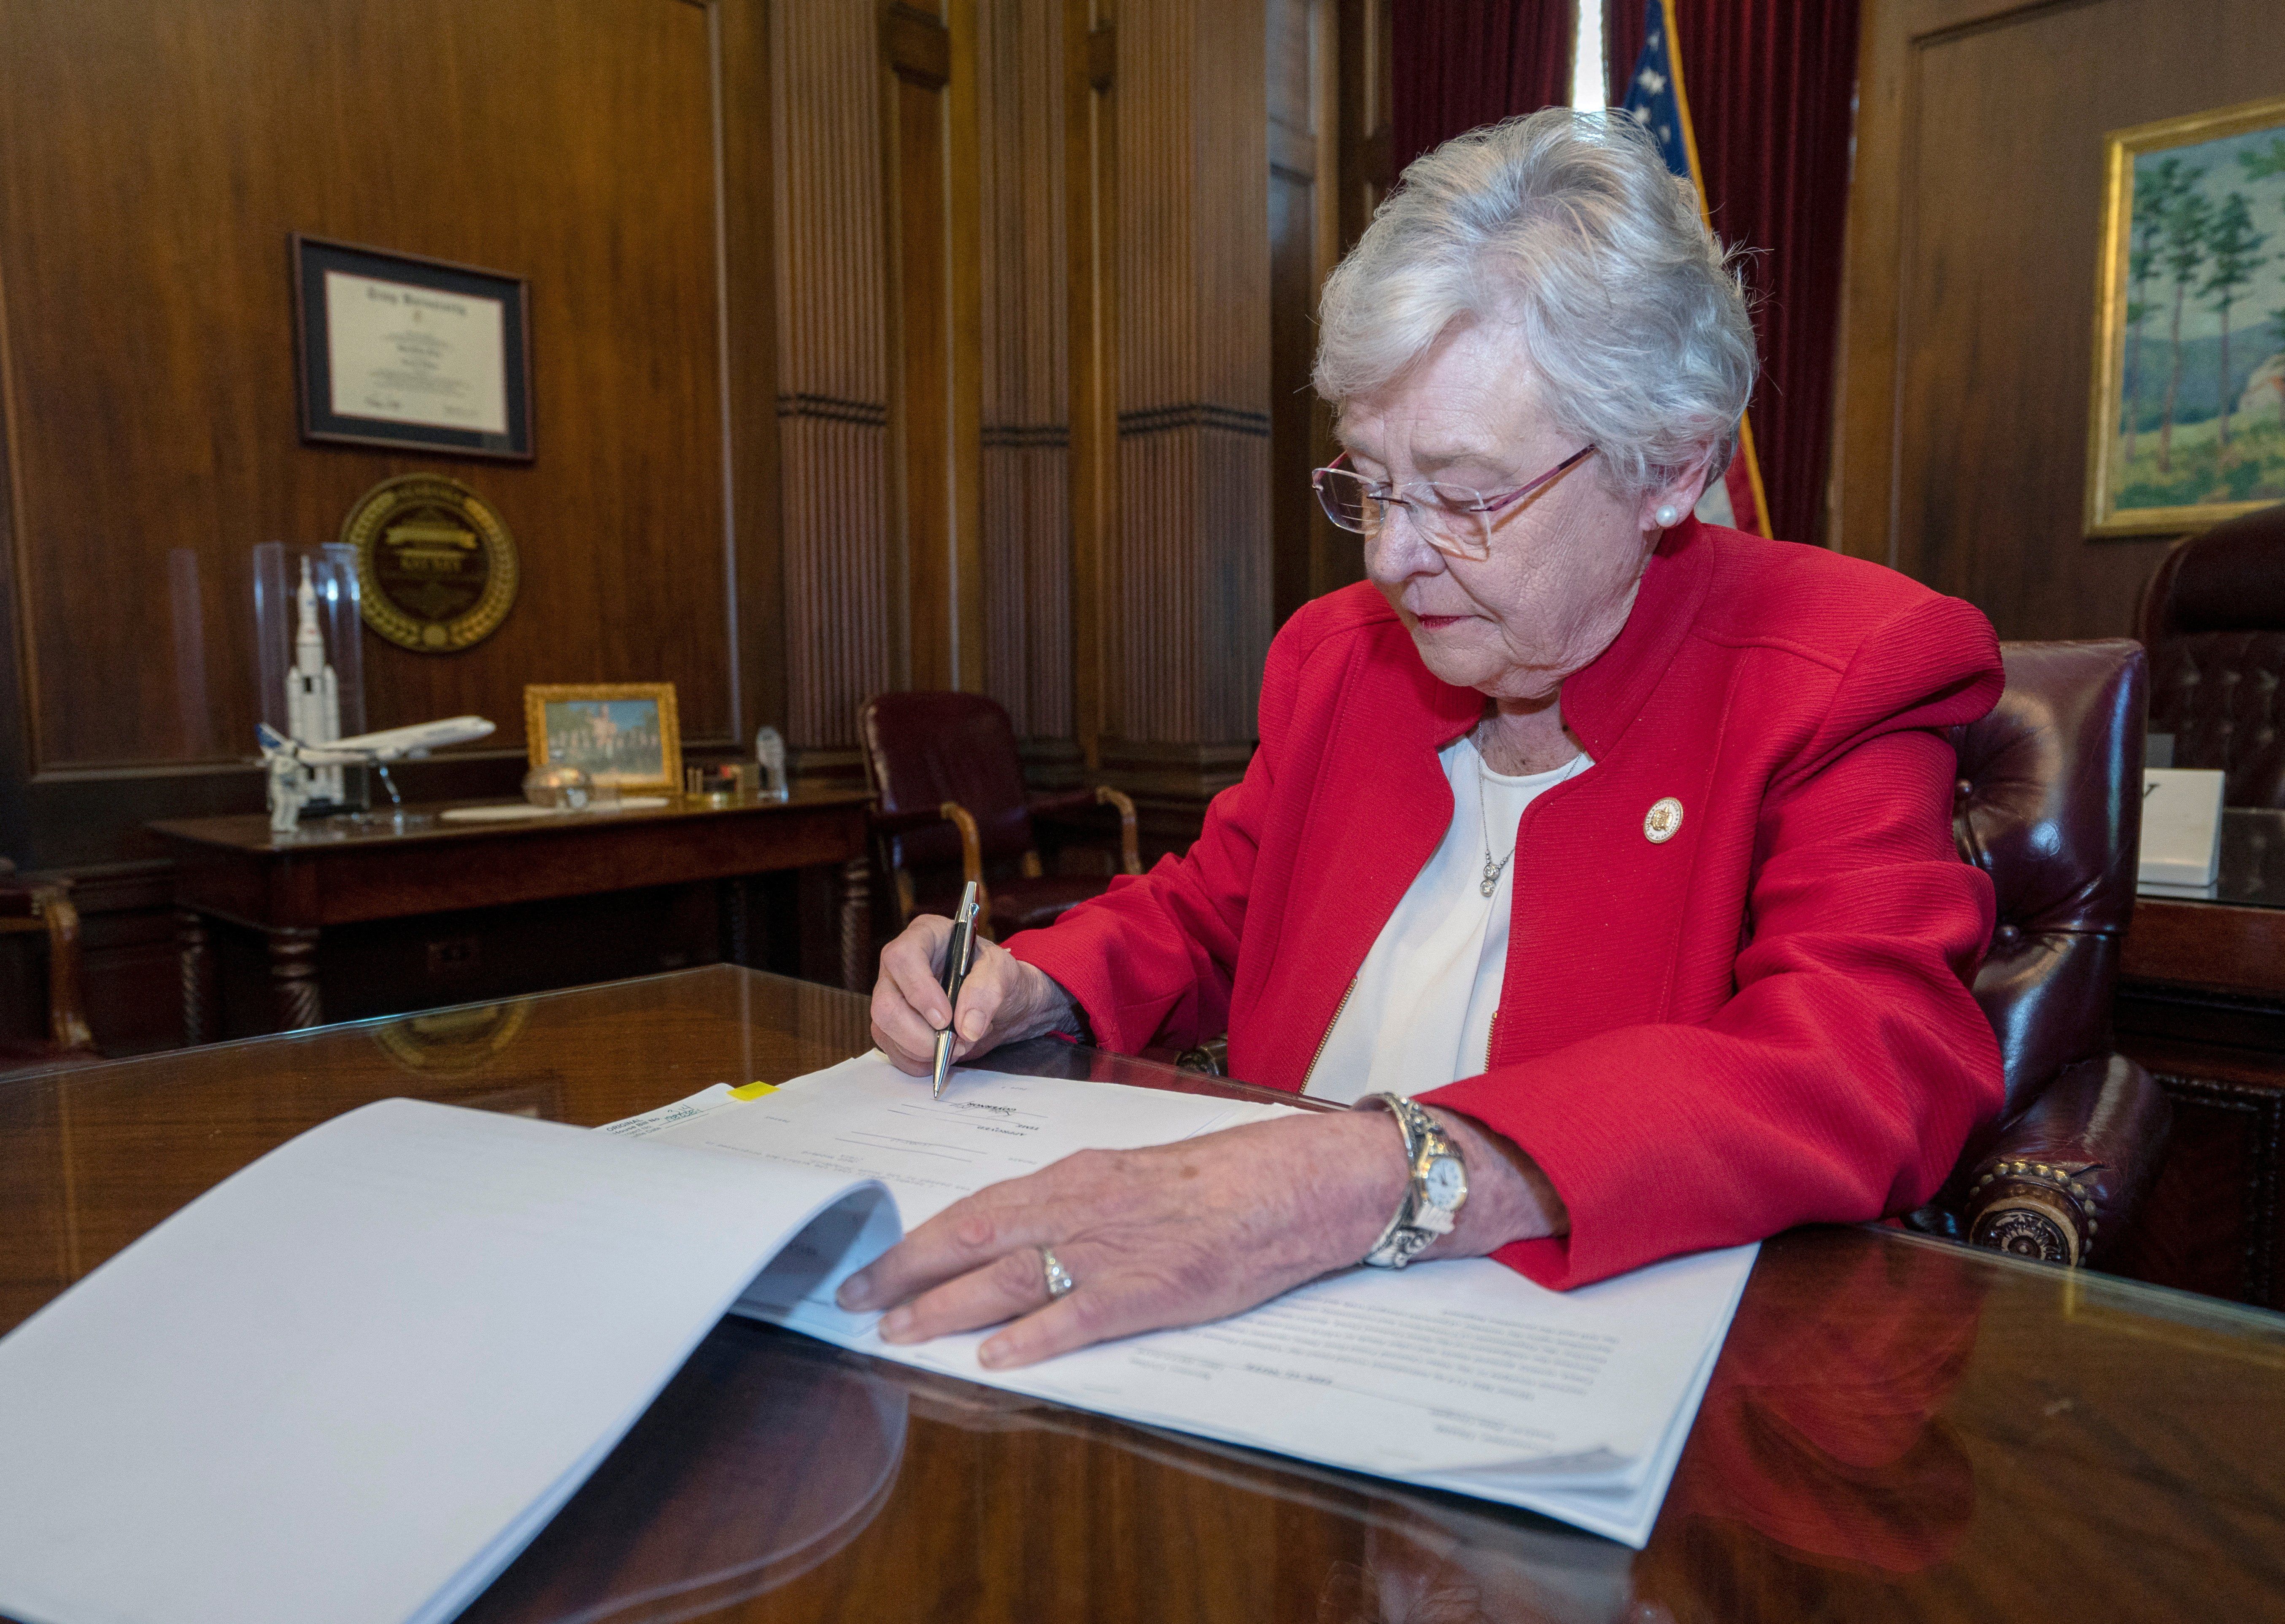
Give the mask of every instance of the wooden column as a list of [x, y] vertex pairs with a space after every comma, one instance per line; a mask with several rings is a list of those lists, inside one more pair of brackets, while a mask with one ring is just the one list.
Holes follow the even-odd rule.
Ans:
[[789, 735], [805, 776], [856, 772], [854, 710], [868, 694], [896, 686], [898, 637], [891, 637], [886, 212], [883, 195], [881, 27], [875, 12], [847, 0], [778, 0], [772, 9], [769, 60], [777, 222], [774, 239], [783, 593], [783, 641]]
[[1269, 325], [1272, 415], [1269, 467], [1273, 540], [1273, 613], [1279, 624], [1305, 601], [1362, 577], [1362, 554], [1355, 537], [1331, 524], [1313, 495], [1309, 474], [1333, 456], [1331, 412], [1312, 388], [1319, 290], [1339, 254], [1339, 60], [1336, 0], [1268, 0]]
[[891, 534], [902, 641], [899, 686], [921, 689], [980, 689], [984, 685], [985, 624], [978, 465], [979, 428], [975, 54], [975, 0], [936, 0], [925, 6], [891, 0], [880, 12], [891, 332], [891, 420], [895, 501]]
[[1071, 545], [1070, 591], [1074, 737], [1089, 772], [1101, 767], [1103, 738], [1119, 732], [1112, 674], [1119, 663], [1119, 618], [1110, 598], [1118, 522], [1118, 455], [1116, 35], [1108, 0], [1062, 0], [1064, 134], [1063, 169], [1065, 187], [1066, 317], [1069, 378]]
[[1064, 0], [1000, 0], [979, 8], [978, 35], [982, 362], [981, 498], [985, 628], [985, 687], [1007, 708], [1034, 765], [1075, 765], [1071, 592], [1070, 410], [1067, 354], [1065, 254]]
[[1268, 176], [1265, 0], [1158, 0], [1120, 10], [1116, 47], [1118, 445], [1116, 552], [1103, 566], [1119, 624], [1100, 749], [1103, 767], [1145, 806], [1147, 836], [1194, 820], [1207, 797], [1238, 777], [1251, 751], [1260, 671], [1270, 633]]

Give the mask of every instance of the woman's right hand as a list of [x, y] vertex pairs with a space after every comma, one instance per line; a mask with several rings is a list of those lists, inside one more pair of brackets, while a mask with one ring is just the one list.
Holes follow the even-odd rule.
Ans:
[[[954, 1017], [940, 982], [953, 922], [939, 915], [922, 914], [883, 950], [870, 1010], [872, 1038], [896, 1068], [916, 1076], [932, 1072], [937, 1034]], [[1072, 1024], [1077, 1010], [1068, 993], [1048, 975], [979, 936], [976, 943], [970, 972], [961, 990], [954, 1051], [955, 1060]]]

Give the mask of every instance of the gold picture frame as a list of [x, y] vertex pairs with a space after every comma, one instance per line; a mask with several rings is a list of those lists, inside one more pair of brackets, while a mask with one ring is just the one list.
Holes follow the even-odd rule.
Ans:
[[2107, 133], [2085, 492], [2085, 527], [2091, 536], [2151, 536], [2195, 530], [2285, 499], [2285, 98], [2273, 98]]
[[614, 785], [624, 792], [656, 792], [673, 796], [681, 793], [681, 754], [675, 688], [671, 682], [568, 685], [527, 685], [523, 691], [528, 756], [533, 768], [567, 763], [582, 767], [599, 784]]

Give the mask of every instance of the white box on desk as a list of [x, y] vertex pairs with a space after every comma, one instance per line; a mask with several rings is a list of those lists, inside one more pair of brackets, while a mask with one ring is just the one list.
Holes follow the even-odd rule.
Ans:
[[2225, 773], [2216, 769], [2145, 769], [2138, 882], [2187, 886], [2209, 886], [2217, 882]]

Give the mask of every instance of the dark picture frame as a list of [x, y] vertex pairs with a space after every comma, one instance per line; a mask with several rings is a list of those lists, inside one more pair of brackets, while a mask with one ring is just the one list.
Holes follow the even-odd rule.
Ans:
[[[289, 240], [295, 305], [296, 354], [302, 437], [305, 442], [350, 444], [513, 461], [532, 461], [531, 365], [528, 287], [525, 279], [453, 263], [294, 233]], [[454, 427], [443, 422], [412, 421], [336, 409], [328, 272], [365, 279], [404, 290], [405, 296], [486, 301], [499, 303], [501, 375], [498, 381], [502, 420], [499, 428]], [[406, 410], [420, 409], [416, 398]]]

